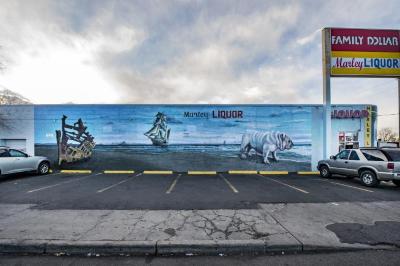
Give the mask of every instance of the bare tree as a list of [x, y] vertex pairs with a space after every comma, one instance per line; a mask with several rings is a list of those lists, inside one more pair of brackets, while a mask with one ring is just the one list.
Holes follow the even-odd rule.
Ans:
[[390, 128], [383, 128], [379, 130], [378, 135], [378, 139], [379, 139], [384, 142], [393, 142], [398, 140], [397, 136], [394, 131]]

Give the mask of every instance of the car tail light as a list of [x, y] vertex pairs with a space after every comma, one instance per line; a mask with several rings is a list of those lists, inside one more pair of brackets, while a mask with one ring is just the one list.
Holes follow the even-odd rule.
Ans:
[[387, 169], [392, 170], [394, 170], [394, 163], [388, 163], [387, 165]]

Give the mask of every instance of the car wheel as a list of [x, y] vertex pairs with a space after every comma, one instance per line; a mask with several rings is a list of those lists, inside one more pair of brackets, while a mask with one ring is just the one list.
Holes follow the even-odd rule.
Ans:
[[38, 168], [38, 172], [40, 175], [44, 175], [49, 173], [50, 168], [50, 164], [47, 162], [41, 162]]
[[395, 185], [400, 187], [400, 180], [392, 180], [392, 181]]
[[377, 178], [375, 173], [369, 170], [365, 170], [360, 173], [360, 177], [361, 181], [364, 185], [369, 187], [373, 187], [377, 186], [380, 182]]
[[331, 177], [331, 173], [328, 167], [324, 165], [322, 166], [320, 166], [320, 176], [324, 178], [329, 178]]

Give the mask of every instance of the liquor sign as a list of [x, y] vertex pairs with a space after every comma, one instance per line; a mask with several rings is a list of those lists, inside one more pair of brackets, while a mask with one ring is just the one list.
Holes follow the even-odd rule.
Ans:
[[371, 106], [367, 106], [368, 115], [365, 119], [364, 124], [364, 146], [367, 147], [371, 147], [372, 145], [372, 108]]
[[330, 35], [330, 47], [330, 72], [331, 76], [349, 76], [382, 77], [400, 77], [400, 30], [379, 30], [357, 29], [330, 28]]
[[356, 110], [348, 109], [346, 110], [335, 110], [331, 112], [331, 118], [342, 119], [353, 118], [351, 119], [358, 118], [364, 118], [369, 116], [369, 111], [367, 110]]

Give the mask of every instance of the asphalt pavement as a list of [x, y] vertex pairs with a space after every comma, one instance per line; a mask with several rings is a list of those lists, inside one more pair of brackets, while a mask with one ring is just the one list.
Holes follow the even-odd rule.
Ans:
[[145, 174], [141, 173], [127, 174], [105, 174], [100, 172], [88, 174], [73, 174], [55, 173], [45, 176], [21, 175], [0, 180], [0, 204], [36, 204], [36, 208], [42, 209], [111, 210], [185, 210], [198, 209], [257, 209], [259, 203], [314, 203], [349, 202], [400, 201], [400, 189], [390, 182], [382, 182], [378, 188], [369, 188], [362, 185], [358, 179], [350, 179], [339, 177], [332, 179], [323, 179], [316, 175], [265, 175], [253, 174], [249, 175], [224, 173], [213, 175], [190, 175], [186, 173], [160, 174]]
[[120, 254], [145, 255], [232, 254], [256, 254], [359, 249], [381, 249], [398, 250], [400, 243], [400, 211], [398, 207], [400, 200], [400, 188], [389, 182], [382, 182], [378, 188], [363, 187], [358, 180], [343, 178], [323, 179], [316, 175], [306, 174], [272, 174], [186, 173], [158, 173], [152, 172], [124, 173], [86, 172], [78, 174], [56, 172], [46, 176], [20, 175], [0, 180], [0, 252], [6, 253], [53, 254], [83, 254], [112, 255]]

